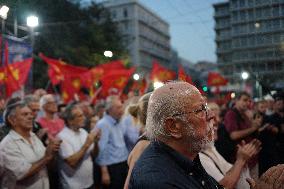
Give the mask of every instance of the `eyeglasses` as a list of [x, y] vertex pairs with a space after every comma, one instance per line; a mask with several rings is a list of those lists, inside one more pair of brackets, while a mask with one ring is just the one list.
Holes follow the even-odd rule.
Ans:
[[200, 117], [203, 117], [204, 115], [204, 114], [202, 115], [203, 112], [205, 112], [206, 118], [209, 116], [209, 109], [207, 103], [204, 104], [203, 105], [202, 103], [201, 108], [188, 112], [174, 114], [173, 117], [182, 115], [187, 114], [194, 113]]

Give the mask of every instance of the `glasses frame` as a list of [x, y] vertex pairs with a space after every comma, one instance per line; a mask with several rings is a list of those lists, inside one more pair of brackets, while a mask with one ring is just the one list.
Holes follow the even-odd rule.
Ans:
[[194, 113], [196, 114], [200, 112], [205, 111], [206, 119], [209, 115], [209, 109], [207, 103], [204, 104], [203, 105], [202, 103], [201, 108], [188, 112], [178, 113], [171, 116], [174, 117], [183, 115], [187, 114]]

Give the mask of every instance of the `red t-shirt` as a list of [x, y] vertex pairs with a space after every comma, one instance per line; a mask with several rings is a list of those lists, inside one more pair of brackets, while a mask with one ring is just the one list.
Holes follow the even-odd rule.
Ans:
[[46, 117], [43, 117], [39, 118], [37, 122], [42, 126], [40, 127], [47, 129], [47, 132], [49, 136], [55, 137], [64, 127], [64, 122], [63, 120], [59, 118], [55, 118], [51, 120], [49, 119], [44, 118]]
[[[235, 109], [230, 109], [225, 115], [224, 119], [224, 123], [225, 127], [228, 132], [228, 133], [232, 133], [234, 131], [239, 131], [251, 127], [251, 123], [249, 119], [246, 115], [242, 114]], [[236, 142], [240, 143], [243, 139], [246, 143], [248, 143], [254, 139], [256, 137], [252, 134], [248, 136]], [[250, 160], [248, 164], [249, 164], [249, 167], [253, 167], [256, 163], [258, 158], [258, 156], [256, 156]], [[234, 154], [232, 158], [235, 159], [236, 154]]]
[[[229, 109], [224, 118], [224, 123], [226, 130], [230, 133], [232, 133], [234, 131], [238, 131], [246, 129], [252, 126], [249, 120], [246, 116], [247, 115], [240, 115], [242, 114], [237, 111], [239, 110], [233, 109], [235, 110]], [[242, 140], [246, 140], [244, 141], [249, 142], [253, 139], [250, 137], [246, 137]]]

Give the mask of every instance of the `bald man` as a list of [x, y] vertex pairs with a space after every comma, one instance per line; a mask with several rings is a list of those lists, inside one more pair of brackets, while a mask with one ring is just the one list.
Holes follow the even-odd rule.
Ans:
[[[213, 118], [211, 113], [208, 110], [206, 102], [200, 93], [197, 88], [185, 82], [171, 82], [154, 91], [150, 98], [147, 113], [146, 130], [148, 137], [151, 141], [150, 145], [146, 149], [136, 163], [131, 176], [129, 185], [129, 189], [164, 189], [168, 188], [191, 189], [196, 189], [203, 188], [210, 189], [223, 188], [221, 185], [206, 173], [200, 162], [198, 154], [205, 146], [212, 142], [213, 138], [213, 127], [210, 126], [209, 121]], [[272, 182], [280, 181], [274, 178], [284, 178], [284, 174], [279, 174], [284, 170], [283, 166], [269, 173], [270, 176], [274, 174]], [[260, 188], [261, 184], [257, 183], [256, 185], [252, 182], [251, 184]]]
[[214, 179], [207, 174], [200, 163], [198, 156], [198, 152], [213, 140], [213, 130], [208, 127], [209, 112], [208, 111], [206, 101], [195, 87], [185, 82], [173, 82], [167, 84], [160, 88], [154, 91], [150, 98], [147, 112], [146, 131], [149, 138], [152, 142], [146, 149], [134, 167], [130, 181], [129, 188], [149, 189], [168, 188], [222, 188]]

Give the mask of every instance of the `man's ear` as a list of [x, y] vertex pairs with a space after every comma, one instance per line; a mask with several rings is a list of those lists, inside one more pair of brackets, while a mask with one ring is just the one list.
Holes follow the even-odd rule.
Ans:
[[9, 115], [7, 119], [10, 124], [13, 125], [14, 125], [14, 120], [13, 116], [11, 116]]
[[176, 121], [176, 120], [172, 118], [168, 118], [167, 120], [166, 118], [165, 125], [165, 130], [167, 134], [177, 139], [180, 139], [182, 136], [182, 128], [181, 124]]

